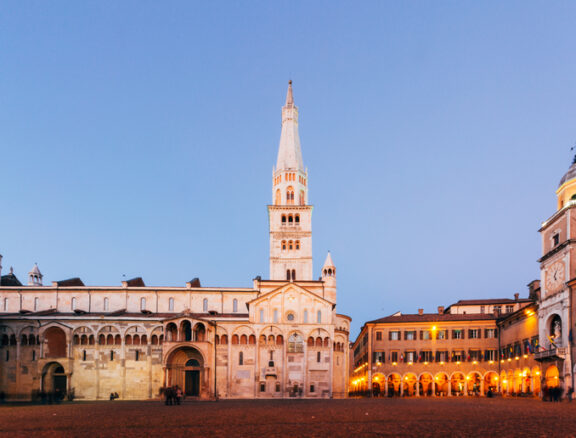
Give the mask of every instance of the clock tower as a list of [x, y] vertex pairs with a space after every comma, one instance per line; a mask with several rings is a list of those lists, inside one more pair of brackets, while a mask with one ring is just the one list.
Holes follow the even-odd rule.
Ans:
[[[571, 280], [576, 278], [576, 157], [570, 168], [562, 178], [556, 191], [557, 199], [557, 211], [547, 220], [543, 223], [540, 229], [542, 244], [542, 256], [539, 260], [541, 269], [541, 288], [538, 313], [540, 346], [546, 350], [538, 353], [537, 360], [542, 361], [545, 375], [547, 371], [555, 367], [560, 380], [559, 384], [566, 389], [573, 384], [572, 355], [570, 349], [572, 329], [571, 300], [569, 295], [573, 293], [570, 286]], [[549, 386], [554, 382], [546, 382]]]
[[312, 236], [311, 223], [312, 207], [308, 202], [308, 175], [303, 163], [298, 127], [298, 109], [294, 103], [292, 81], [289, 81], [286, 102], [282, 110], [282, 124], [280, 141], [276, 166], [273, 171], [272, 192], [273, 204], [268, 206], [270, 237], [270, 280], [306, 281], [313, 280], [312, 257]]

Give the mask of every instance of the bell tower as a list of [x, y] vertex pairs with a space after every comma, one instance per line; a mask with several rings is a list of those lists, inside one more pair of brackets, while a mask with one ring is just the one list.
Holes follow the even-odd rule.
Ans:
[[273, 170], [272, 192], [273, 204], [268, 206], [270, 237], [270, 280], [304, 281], [312, 280], [312, 248], [311, 217], [313, 207], [308, 204], [308, 175], [303, 163], [298, 128], [298, 109], [294, 103], [292, 81], [289, 81], [286, 102], [282, 110], [282, 124], [280, 141], [276, 166]]

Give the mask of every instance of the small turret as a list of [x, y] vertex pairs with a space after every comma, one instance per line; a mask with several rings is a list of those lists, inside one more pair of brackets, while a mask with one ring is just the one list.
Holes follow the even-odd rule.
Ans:
[[28, 274], [28, 286], [42, 286], [42, 280], [43, 276], [40, 271], [36, 263], [32, 269]]
[[322, 274], [321, 279], [324, 283], [324, 298], [336, 304], [336, 269], [332, 260], [330, 251], [328, 253], [326, 259], [322, 268]]

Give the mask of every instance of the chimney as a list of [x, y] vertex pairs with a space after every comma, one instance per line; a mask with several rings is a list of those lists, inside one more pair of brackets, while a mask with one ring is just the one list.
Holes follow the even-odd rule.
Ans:
[[438, 314], [443, 314], [444, 312], [444, 306], [438, 306]]
[[424, 313], [424, 309], [418, 309], [418, 315], [422, 316]]
[[514, 296], [515, 301], [518, 301], [519, 299], [519, 293], [515, 293]]

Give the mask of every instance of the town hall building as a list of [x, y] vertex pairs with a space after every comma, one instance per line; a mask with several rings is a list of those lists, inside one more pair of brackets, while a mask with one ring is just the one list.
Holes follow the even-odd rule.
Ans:
[[7, 399], [31, 399], [42, 393], [56, 393], [84, 400], [107, 399], [111, 393], [117, 393], [121, 399], [149, 399], [159, 397], [162, 388], [177, 385], [189, 396], [201, 398], [319, 398], [344, 397], [348, 390], [350, 317], [336, 313], [337, 294], [336, 269], [329, 252], [320, 273], [320, 279], [314, 280], [312, 253], [312, 209], [308, 197], [308, 173], [303, 163], [298, 128], [298, 109], [295, 105], [290, 81], [282, 116], [282, 127], [277, 161], [273, 175], [272, 204], [268, 206], [270, 241], [270, 279], [255, 278], [250, 288], [204, 288], [196, 278], [182, 287], [151, 287], [140, 278], [123, 281], [121, 286], [91, 286], [76, 278], [45, 284], [38, 265], [29, 272], [27, 284], [22, 284], [12, 270], [3, 277], [0, 255], [0, 390]]

